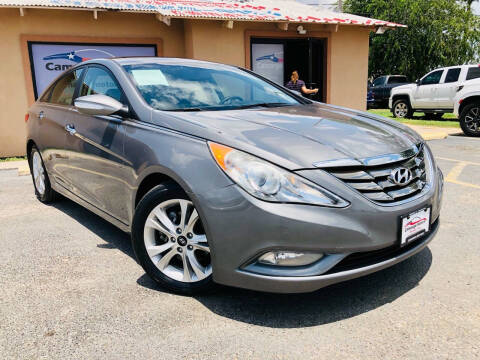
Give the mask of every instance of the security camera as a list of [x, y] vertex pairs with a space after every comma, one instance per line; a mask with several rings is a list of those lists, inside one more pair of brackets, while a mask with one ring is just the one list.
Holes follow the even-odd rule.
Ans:
[[297, 30], [297, 33], [301, 35], [303, 35], [307, 33], [307, 32], [303, 27], [302, 25], [299, 25], [296, 30]]

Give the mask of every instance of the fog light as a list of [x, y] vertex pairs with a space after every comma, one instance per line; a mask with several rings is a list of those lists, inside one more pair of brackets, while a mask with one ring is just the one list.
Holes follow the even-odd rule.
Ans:
[[274, 251], [272, 252], [268, 252], [262, 255], [258, 260], [259, 263], [270, 265], [287, 266], [298, 266], [307, 265], [317, 261], [323, 257], [323, 254], [305, 253], [292, 252], [280, 251]]

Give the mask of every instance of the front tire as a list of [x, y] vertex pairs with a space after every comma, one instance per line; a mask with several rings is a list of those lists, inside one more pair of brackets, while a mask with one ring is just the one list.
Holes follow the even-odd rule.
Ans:
[[465, 135], [475, 137], [480, 137], [480, 103], [471, 103], [473, 104], [466, 105], [462, 111], [459, 118], [460, 125]]
[[202, 222], [195, 207], [184, 191], [176, 184], [172, 182], [167, 182], [153, 188], [142, 199], [136, 208], [132, 226], [132, 243], [138, 261], [148, 275], [161, 286], [179, 294], [190, 295], [209, 290], [213, 285], [210, 249]]
[[399, 99], [394, 102], [392, 109], [393, 116], [397, 118], [411, 118], [413, 114], [413, 111], [408, 101], [404, 99]]
[[49, 203], [55, 201], [57, 198], [57, 193], [52, 189], [50, 181], [40, 153], [37, 147], [34, 145], [30, 151], [29, 162], [30, 170], [34, 186], [36, 198], [43, 203]]

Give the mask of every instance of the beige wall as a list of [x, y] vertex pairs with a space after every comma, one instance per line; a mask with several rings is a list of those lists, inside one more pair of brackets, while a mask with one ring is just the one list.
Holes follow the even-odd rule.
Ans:
[[[22, 52], [21, 35], [77, 36], [81, 37], [124, 38], [157, 38], [163, 41], [163, 56], [196, 58], [241, 66], [248, 66], [248, 43], [245, 42], [247, 34], [272, 34], [276, 36], [298, 36], [294, 30], [297, 25], [290, 25], [288, 32], [281, 31], [273, 23], [235, 22], [233, 29], [226, 29], [221, 21], [210, 21], [173, 19], [170, 27], [160, 22], [151, 14], [138, 14], [111, 12], [99, 12], [97, 21], [93, 17], [93, 13], [88, 11], [78, 11], [27, 9], [24, 17], [20, 17], [18, 9], [0, 9], [0, 54], [9, 54], [3, 57], [0, 69], [0, 110], [0, 156], [24, 155], [25, 130], [24, 115], [28, 107], [28, 96], [32, 90], [25, 80]], [[316, 35], [328, 38], [326, 100], [331, 103], [361, 109], [365, 108], [368, 55], [368, 35], [370, 30], [354, 26], [343, 26], [307, 25], [308, 36]]]

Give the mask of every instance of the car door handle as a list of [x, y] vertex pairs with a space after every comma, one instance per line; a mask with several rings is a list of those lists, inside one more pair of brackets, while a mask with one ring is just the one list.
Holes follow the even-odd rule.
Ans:
[[45, 115], [44, 111], [40, 111], [37, 116], [38, 119], [42, 120], [45, 116]]
[[76, 131], [74, 125], [70, 124], [68, 124], [65, 126], [65, 130], [71, 135], [75, 135], [76, 133]]

